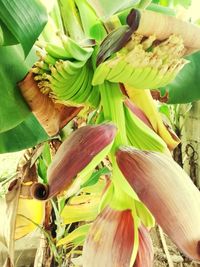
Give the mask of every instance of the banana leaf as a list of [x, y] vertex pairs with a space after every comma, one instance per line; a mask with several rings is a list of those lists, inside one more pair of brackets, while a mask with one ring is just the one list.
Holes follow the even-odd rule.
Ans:
[[0, 24], [1, 34], [0, 41], [0, 45], [13, 45], [18, 44], [18, 42], [16, 38], [14, 36], [8, 29], [1, 19], [0, 20]]
[[104, 20], [108, 19], [111, 16], [122, 9], [129, 8], [127, 7], [133, 6], [143, 1], [141, 0], [123, 0], [125, 1], [119, 0], [112, 1], [104, 0], [87, 0], [92, 7], [100, 18]]
[[181, 5], [185, 8], [187, 8], [191, 5], [192, 1], [193, 0], [152, 0], [153, 3], [159, 4], [165, 6], [174, 6]]
[[186, 58], [191, 62], [185, 66], [180, 72], [177, 76], [174, 81], [165, 87], [160, 89], [161, 93], [161, 95], [168, 95], [168, 99], [167, 104], [187, 103], [195, 101], [196, 101], [200, 99], [200, 71], [199, 73], [200, 67], [200, 52], [191, 55]]
[[32, 47], [45, 25], [47, 21], [47, 15], [46, 10], [40, 1], [34, 0], [17, 0], [19, 1], [11, 0], [0, 0], [0, 15], [3, 35], [2, 41], [3, 45], [11, 45], [19, 43], [22, 45], [25, 55], [27, 56]]
[[0, 133], [7, 131], [16, 126], [24, 120], [30, 113], [30, 111], [28, 107], [20, 93], [20, 91], [17, 86], [17, 82], [23, 79], [26, 74], [37, 59], [34, 50], [32, 49], [25, 61], [24, 58], [24, 54], [22, 49], [20, 45], [15, 45], [11, 46], [1, 46], [0, 49], [1, 60], [0, 63]]
[[18, 151], [35, 146], [35, 145], [51, 138], [47, 135], [34, 116], [35, 115], [31, 115], [27, 117], [27, 119], [20, 124], [14, 128], [10, 130], [0, 134], [0, 153], [5, 153]]

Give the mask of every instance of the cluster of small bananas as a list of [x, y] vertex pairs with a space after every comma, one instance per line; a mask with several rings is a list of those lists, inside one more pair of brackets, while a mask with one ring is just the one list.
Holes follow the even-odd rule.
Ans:
[[96, 106], [99, 102], [100, 97], [98, 90], [92, 86], [93, 69], [92, 67], [90, 58], [93, 52], [92, 46], [87, 44], [84, 46], [80, 45], [69, 37], [64, 35], [60, 36], [61, 42], [58, 44], [54, 44], [48, 43], [42, 44], [37, 52], [41, 60], [36, 63], [32, 70], [35, 74], [35, 78], [42, 93], [47, 94], [56, 102], [68, 105], [73, 105], [77, 106], [88, 103], [93, 106]]
[[188, 61], [182, 57], [185, 52], [184, 45], [181, 36], [172, 35], [164, 41], [158, 43], [154, 35], [147, 38], [140, 34], [134, 33], [131, 39], [123, 49], [118, 52], [110, 59], [106, 61], [98, 67], [95, 73], [93, 81], [93, 85], [101, 84], [106, 80], [113, 82], [119, 82], [124, 83], [139, 89], [144, 89], [146, 88], [153, 89], [164, 86], [172, 81], [177, 74]]

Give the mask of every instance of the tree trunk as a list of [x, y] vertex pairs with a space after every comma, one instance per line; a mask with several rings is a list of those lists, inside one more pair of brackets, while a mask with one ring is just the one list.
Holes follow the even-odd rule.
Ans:
[[185, 114], [184, 113], [187, 107], [187, 105], [183, 105], [183, 107], [181, 111], [180, 118], [183, 124], [183, 127], [181, 132], [182, 148], [183, 167], [187, 173], [188, 173], [195, 184], [200, 190], [200, 101], [192, 103], [192, 109], [191, 107], [190, 111]]

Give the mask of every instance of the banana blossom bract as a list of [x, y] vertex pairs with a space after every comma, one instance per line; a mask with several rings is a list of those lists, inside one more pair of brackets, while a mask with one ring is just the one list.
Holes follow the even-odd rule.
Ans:
[[[94, 222], [91, 227], [83, 248], [83, 267], [99, 267], [104, 266], [115, 267], [119, 266], [128, 267], [132, 267], [131, 260], [132, 253], [134, 244], [134, 219], [131, 210], [115, 210], [108, 206], [99, 214], [99, 215]], [[139, 229], [139, 247], [137, 255], [135, 262], [133, 266], [136, 267], [151, 267], [153, 259], [153, 250], [151, 240], [148, 232], [145, 227], [141, 225]]]
[[192, 259], [200, 260], [200, 215], [199, 211], [200, 203], [200, 193], [190, 178], [178, 164], [169, 156], [158, 152], [143, 151], [128, 147], [120, 147], [116, 154], [117, 162], [121, 171], [135, 191], [142, 202], [144, 203], [154, 216], [159, 225], [163, 228], [164, 232], [169, 236], [180, 249], [185, 254]]

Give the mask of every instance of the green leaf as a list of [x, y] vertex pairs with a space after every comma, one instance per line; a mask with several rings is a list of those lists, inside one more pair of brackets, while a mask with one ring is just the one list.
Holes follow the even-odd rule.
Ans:
[[20, 45], [13, 46], [6, 46], [0, 47], [0, 53], [1, 57], [0, 66], [0, 123], [0, 133], [9, 130], [14, 127], [15, 127], [25, 119], [30, 113], [30, 111], [28, 107], [20, 93], [20, 91], [17, 86], [17, 82], [23, 79], [31, 67], [37, 59], [33, 50], [32, 50], [24, 62], [24, 58], [23, 51]]
[[46, 166], [42, 157], [40, 157], [38, 161], [37, 168], [38, 174], [42, 180], [44, 184], [45, 183], [48, 183], [47, 178], [47, 166]]
[[25, 55], [27, 55], [44, 27], [47, 21], [47, 15], [46, 10], [40, 1], [34, 0], [17, 0], [19, 1], [11, 0], [0, 0], [0, 17], [2, 22], [4, 23], [5, 27], [2, 28], [5, 36], [4, 39], [4, 45], [16, 44], [16, 40], [22, 45]]
[[74, 246], [84, 242], [85, 238], [88, 233], [91, 226], [91, 224], [85, 224], [80, 226], [60, 240], [58, 242], [56, 246], [65, 245], [66, 245], [70, 244]]
[[162, 113], [170, 120], [170, 114], [171, 116], [170, 112], [170, 109], [168, 105], [166, 104], [161, 104], [161, 106], [159, 108], [159, 112]]
[[14, 152], [35, 146], [37, 144], [49, 139], [49, 136], [47, 135], [34, 116], [34, 115], [31, 114], [28, 118], [16, 127], [10, 130], [0, 134], [0, 153]]
[[47, 141], [44, 145], [42, 153], [40, 157], [39, 158], [37, 168], [38, 166], [38, 173], [40, 177], [43, 181], [44, 183], [48, 183], [47, 178], [47, 171], [49, 164], [50, 166], [51, 160], [50, 147]]
[[199, 100], [200, 98], [200, 88], [199, 90], [200, 78], [199, 72], [200, 66], [200, 52], [198, 52], [194, 54], [187, 57], [187, 59], [191, 62], [185, 66], [180, 72], [177, 76], [174, 81], [165, 87], [160, 89], [162, 95], [169, 94], [168, 104], [187, 103]]
[[174, 9], [167, 7], [163, 6], [153, 3], [151, 3], [147, 8], [147, 10], [150, 10], [155, 12], [162, 13], [169, 16], [176, 16], [176, 11]]
[[[63, 224], [69, 224], [82, 221], [91, 221], [95, 219], [97, 217], [98, 213], [98, 208], [100, 200], [100, 198], [95, 196], [92, 197], [88, 195], [91, 199], [91, 201], [85, 200], [88, 201], [84, 203], [83, 201], [84, 195], [82, 198], [82, 203], [69, 205], [65, 205], [64, 209], [62, 210], [61, 215], [63, 222]], [[70, 199], [72, 201], [75, 197], [74, 197]], [[88, 198], [86, 194], [85, 198]], [[80, 196], [77, 197], [76, 195], [76, 198], [81, 197]]]
[[178, 5], [180, 5], [184, 7], [184, 8], [188, 8], [191, 5], [192, 1], [193, 0], [152, 0], [153, 3], [159, 4], [163, 6], [164, 6], [168, 7], [166, 6], [174, 7]]
[[112, 1], [104, 0], [88, 0], [89, 3], [93, 8], [99, 17], [103, 19], [104, 20], [108, 19], [110, 16], [119, 11], [122, 9], [132, 6], [142, 1], [138, 0], [123, 0], [125, 1], [119, 0]]
[[1, 38], [0, 45], [11, 45], [18, 44], [18, 41], [17, 40], [8, 29], [4, 23], [3, 24], [2, 20], [0, 20], [1, 34]]
[[100, 176], [105, 175], [110, 173], [110, 170], [106, 167], [105, 167], [101, 168], [101, 169], [94, 172], [89, 179], [89, 180], [84, 183], [81, 187], [81, 188], [93, 185], [97, 183], [100, 177]]
[[174, 0], [173, 2], [174, 6], [178, 5], [182, 5], [184, 8], [187, 8], [191, 5], [192, 1], [193, 0]]

